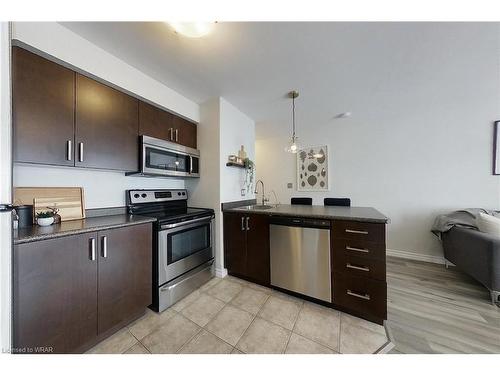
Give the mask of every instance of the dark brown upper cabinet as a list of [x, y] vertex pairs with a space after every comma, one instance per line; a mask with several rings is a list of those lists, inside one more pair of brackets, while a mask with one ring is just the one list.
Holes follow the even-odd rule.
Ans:
[[19, 162], [81, 167], [125, 171], [136, 171], [138, 167], [139, 150], [138, 135], [145, 135], [177, 143], [192, 148], [197, 148], [197, 125], [178, 116], [142, 101], [19, 47], [13, 47], [13, 88], [12, 93], [14, 162]]
[[144, 102], [140, 101], [139, 104], [139, 135], [145, 135], [180, 144], [192, 148], [197, 148], [197, 125], [176, 115]]
[[140, 100], [139, 105], [139, 135], [145, 135], [164, 140], [172, 141], [173, 137], [173, 115], [168, 112], [144, 102]]
[[74, 165], [73, 151], [74, 141], [74, 127], [75, 73], [71, 70], [50, 61], [19, 47], [12, 47], [13, 65], [12, 89], [13, 149], [14, 153], [13, 158], [14, 162], [22, 162], [69, 166]]
[[173, 121], [173, 131], [174, 137], [173, 141], [182, 145], [196, 149], [197, 147], [197, 125], [189, 121], [177, 116], [174, 116]]
[[75, 140], [75, 166], [128, 171], [138, 170], [138, 100], [117, 90], [77, 73], [76, 78]]

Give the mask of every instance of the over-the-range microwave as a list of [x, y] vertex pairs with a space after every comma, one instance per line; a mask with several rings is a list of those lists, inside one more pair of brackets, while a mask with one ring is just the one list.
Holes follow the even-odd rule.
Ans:
[[152, 177], [156, 176], [189, 177], [199, 177], [200, 152], [198, 150], [171, 142], [147, 136], [140, 136], [140, 172], [135, 172], [127, 173], [127, 175], [144, 176], [148, 176]]

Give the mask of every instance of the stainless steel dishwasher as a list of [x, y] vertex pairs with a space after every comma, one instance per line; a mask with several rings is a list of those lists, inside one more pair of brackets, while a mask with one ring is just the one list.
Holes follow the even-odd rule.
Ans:
[[270, 224], [270, 250], [271, 272], [271, 285], [315, 298], [323, 301], [332, 302], [332, 291], [330, 245], [330, 222], [325, 220], [288, 217], [272, 217]]

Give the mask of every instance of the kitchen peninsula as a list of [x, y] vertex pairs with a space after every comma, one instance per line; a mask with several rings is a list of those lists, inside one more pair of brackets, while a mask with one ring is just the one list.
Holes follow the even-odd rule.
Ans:
[[254, 205], [234, 207], [233, 203], [223, 207], [224, 219], [224, 242], [225, 264], [229, 274], [266, 286], [275, 288], [366, 319], [382, 325], [387, 316], [386, 256], [386, 224], [390, 221], [387, 217], [372, 207], [355, 207], [284, 205], [269, 206], [263, 205]]

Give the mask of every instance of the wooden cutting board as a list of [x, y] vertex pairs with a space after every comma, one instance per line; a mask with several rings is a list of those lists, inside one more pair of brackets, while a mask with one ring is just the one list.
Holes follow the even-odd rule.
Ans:
[[25, 204], [34, 205], [34, 214], [41, 211], [45, 211], [50, 210], [46, 207], [57, 207], [62, 221], [72, 220], [85, 218], [84, 195], [83, 188], [77, 187], [18, 187], [14, 189], [14, 204]]

